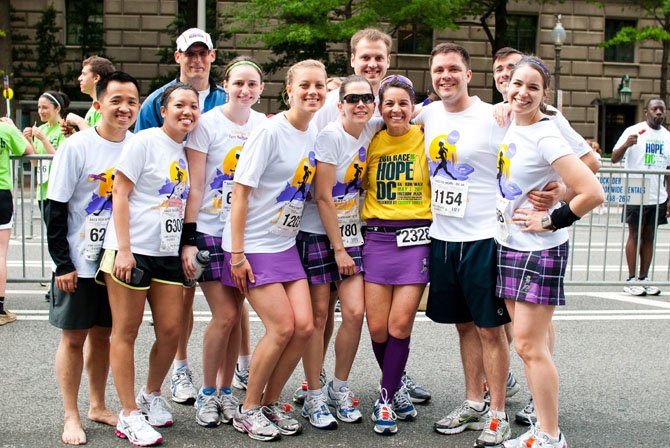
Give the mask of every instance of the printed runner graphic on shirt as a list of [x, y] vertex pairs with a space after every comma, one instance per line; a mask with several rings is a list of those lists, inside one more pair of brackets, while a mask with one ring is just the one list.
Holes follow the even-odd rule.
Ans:
[[457, 130], [453, 130], [447, 135], [439, 135], [432, 140], [429, 149], [429, 168], [431, 177], [441, 176], [460, 181], [467, 180], [471, 174], [475, 171], [471, 165], [458, 162], [457, 149], [456, 143], [460, 140], [460, 134]]
[[165, 179], [165, 184], [159, 189], [158, 193], [161, 195], [167, 195], [167, 199], [160, 205], [165, 206], [181, 206], [188, 196], [189, 191], [188, 180], [188, 174], [186, 162], [182, 159], [177, 160], [172, 162], [169, 173], [169, 178]]
[[91, 199], [86, 208], [87, 215], [93, 214], [98, 215], [105, 210], [111, 211], [112, 207], [112, 191], [114, 179], [113, 170], [114, 172], [114, 167], [112, 167], [107, 170], [99, 174], [88, 174], [87, 180], [91, 182], [99, 182], [98, 191], [93, 193]]
[[521, 188], [516, 184], [512, 182], [509, 182], [510, 174], [510, 168], [511, 160], [516, 153], [516, 146], [513, 142], [508, 145], [502, 144], [498, 152], [497, 163], [497, 181], [500, 194], [504, 199], [511, 200], [522, 194]]
[[367, 167], [366, 147], [362, 146], [358, 149], [358, 153], [346, 171], [342, 182], [337, 180], [332, 192], [333, 198], [343, 197], [352, 194], [358, 193], [361, 187], [361, 183]]
[[206, 209], [208, 212], [219, 213], [224, 205], [230, 208], [232, 192], [232, 183], [239, 158], [243, 147], [240, 145], [230, 149], [224, 158], [221, 168], [216, 168], [216, 175], [213, 180], [209, 185], [210, 189], [215, 191], [215, 195], [210, 206]]
[[288, 181], [284, 190], [280, 193], [276, 199], [276, 202], [297, 201], [303, 202], [306, 200], [310, 185], [316, 170], [315, 151], [310, 151], [307, 157], [303, 158], [300, 162], [296, 171], [290, 183]]

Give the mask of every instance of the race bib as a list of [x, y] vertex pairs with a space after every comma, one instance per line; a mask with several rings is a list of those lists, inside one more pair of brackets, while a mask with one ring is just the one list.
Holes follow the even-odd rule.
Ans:
[[448, 179], [441, 177], [435, 176], [431, 178], [431, 184], [432, 192], [431, 205], [433, 212], [440, 215], [463, 218], [466, 210], [468, 189], [468, 183], [464, 181], [459, 181]]
[[408, 228], [398, 229], [396, 232], [396, 241], [398, 247], [404, 247], [422, 245], [430, 244], [429, 231], [429, 225], [424, 227]]
[[89, 261], [97, 261], [103, 244], [107, 227], [112, 213], [104, 211], [99, 215], [88, 215], [85, 222], [84, 249], [84, 258]]
[[291, 237], [295, 237], [299, 231], [302, 215], [304, 208], [304, 202], [300, 201], [290, 201], [285, 204], [281, 211], [280, 216], [273, 228], [272, 227], [271, 232], [277, 235]]
[[231, 209], [232, 198], [233, 180], [224, 180], [222, 186], [221, 204], [222, 204], [220, 212], [220, 221], [226, 222]]
[[160, 252], [169, 253], [174, 253], [178, 252], [182, 228], [183, 226], [183, 215], [181, 206], [163, 206], [161, 209], [161, 227]]
[[49, 180], [51, 162], [47, 160], [41, 160], [38, 165], [37, 178], [37, 182], [40, 186], [45, 183]]
[[496, 220], [497, 230], [496, 237], [498, 241], [507, 241], [510, 235], [509, 226], [507, 225], [506, 218], [511, 203], [512, 202], [500, 196], [498, 196], [496, 200]]
[[344, 248], [361, 246], [364, 242], [361, 231], [361, 223], [359, 211], [359, 195], [356, 194], [351, 197], [340, 202], [335, 202], [337, 214], [338, 223], [343, 243]]

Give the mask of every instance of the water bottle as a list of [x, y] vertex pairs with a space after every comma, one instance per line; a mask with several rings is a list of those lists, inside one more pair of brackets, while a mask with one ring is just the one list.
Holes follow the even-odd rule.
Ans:
[[194, 266], [195, 270], [194, 279], [188, 279], [184, 282], [184, 286], [189, 287], [194, 287], [198, 278], [202, 275], [203, 272], [210, 262], [210, 252], [206, 250], [202, 250], [197, 252], [192, 261], [192, 265]]

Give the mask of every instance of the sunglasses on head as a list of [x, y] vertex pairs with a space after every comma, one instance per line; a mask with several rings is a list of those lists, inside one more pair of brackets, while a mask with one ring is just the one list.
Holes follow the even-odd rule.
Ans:
[[342, 102], [350, 104], [358, 104], [361, 100], [365, 104], [372, 104], [375, 100], [374, 96], [370, 93], [363, 94], [348, 94], [343, 97]]
[[413, 89], [413, 85], [412, 81], [408, 78], [404, 76], [400, 75], [390, 75], [384, 78], [383, 78], [380, 84], [380, 85], [384, 85], [393, 81], [397, 81], [408, 86]]

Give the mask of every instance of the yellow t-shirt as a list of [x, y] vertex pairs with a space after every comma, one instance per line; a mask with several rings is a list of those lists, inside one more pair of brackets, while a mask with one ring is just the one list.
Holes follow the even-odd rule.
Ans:
[[376, 135], [369, 146], [366, 178], [367, 184], [367, 191], [362, 210], [362, 217], [365, 221], [369, 219], [398, 220], [431, 219], [430, 199], [431, 195], [428, 165], [424, 150], [424, 134], [419, 125], [412, 125], [410, 132], [398, 137], [390, 136], [385, 129]]

